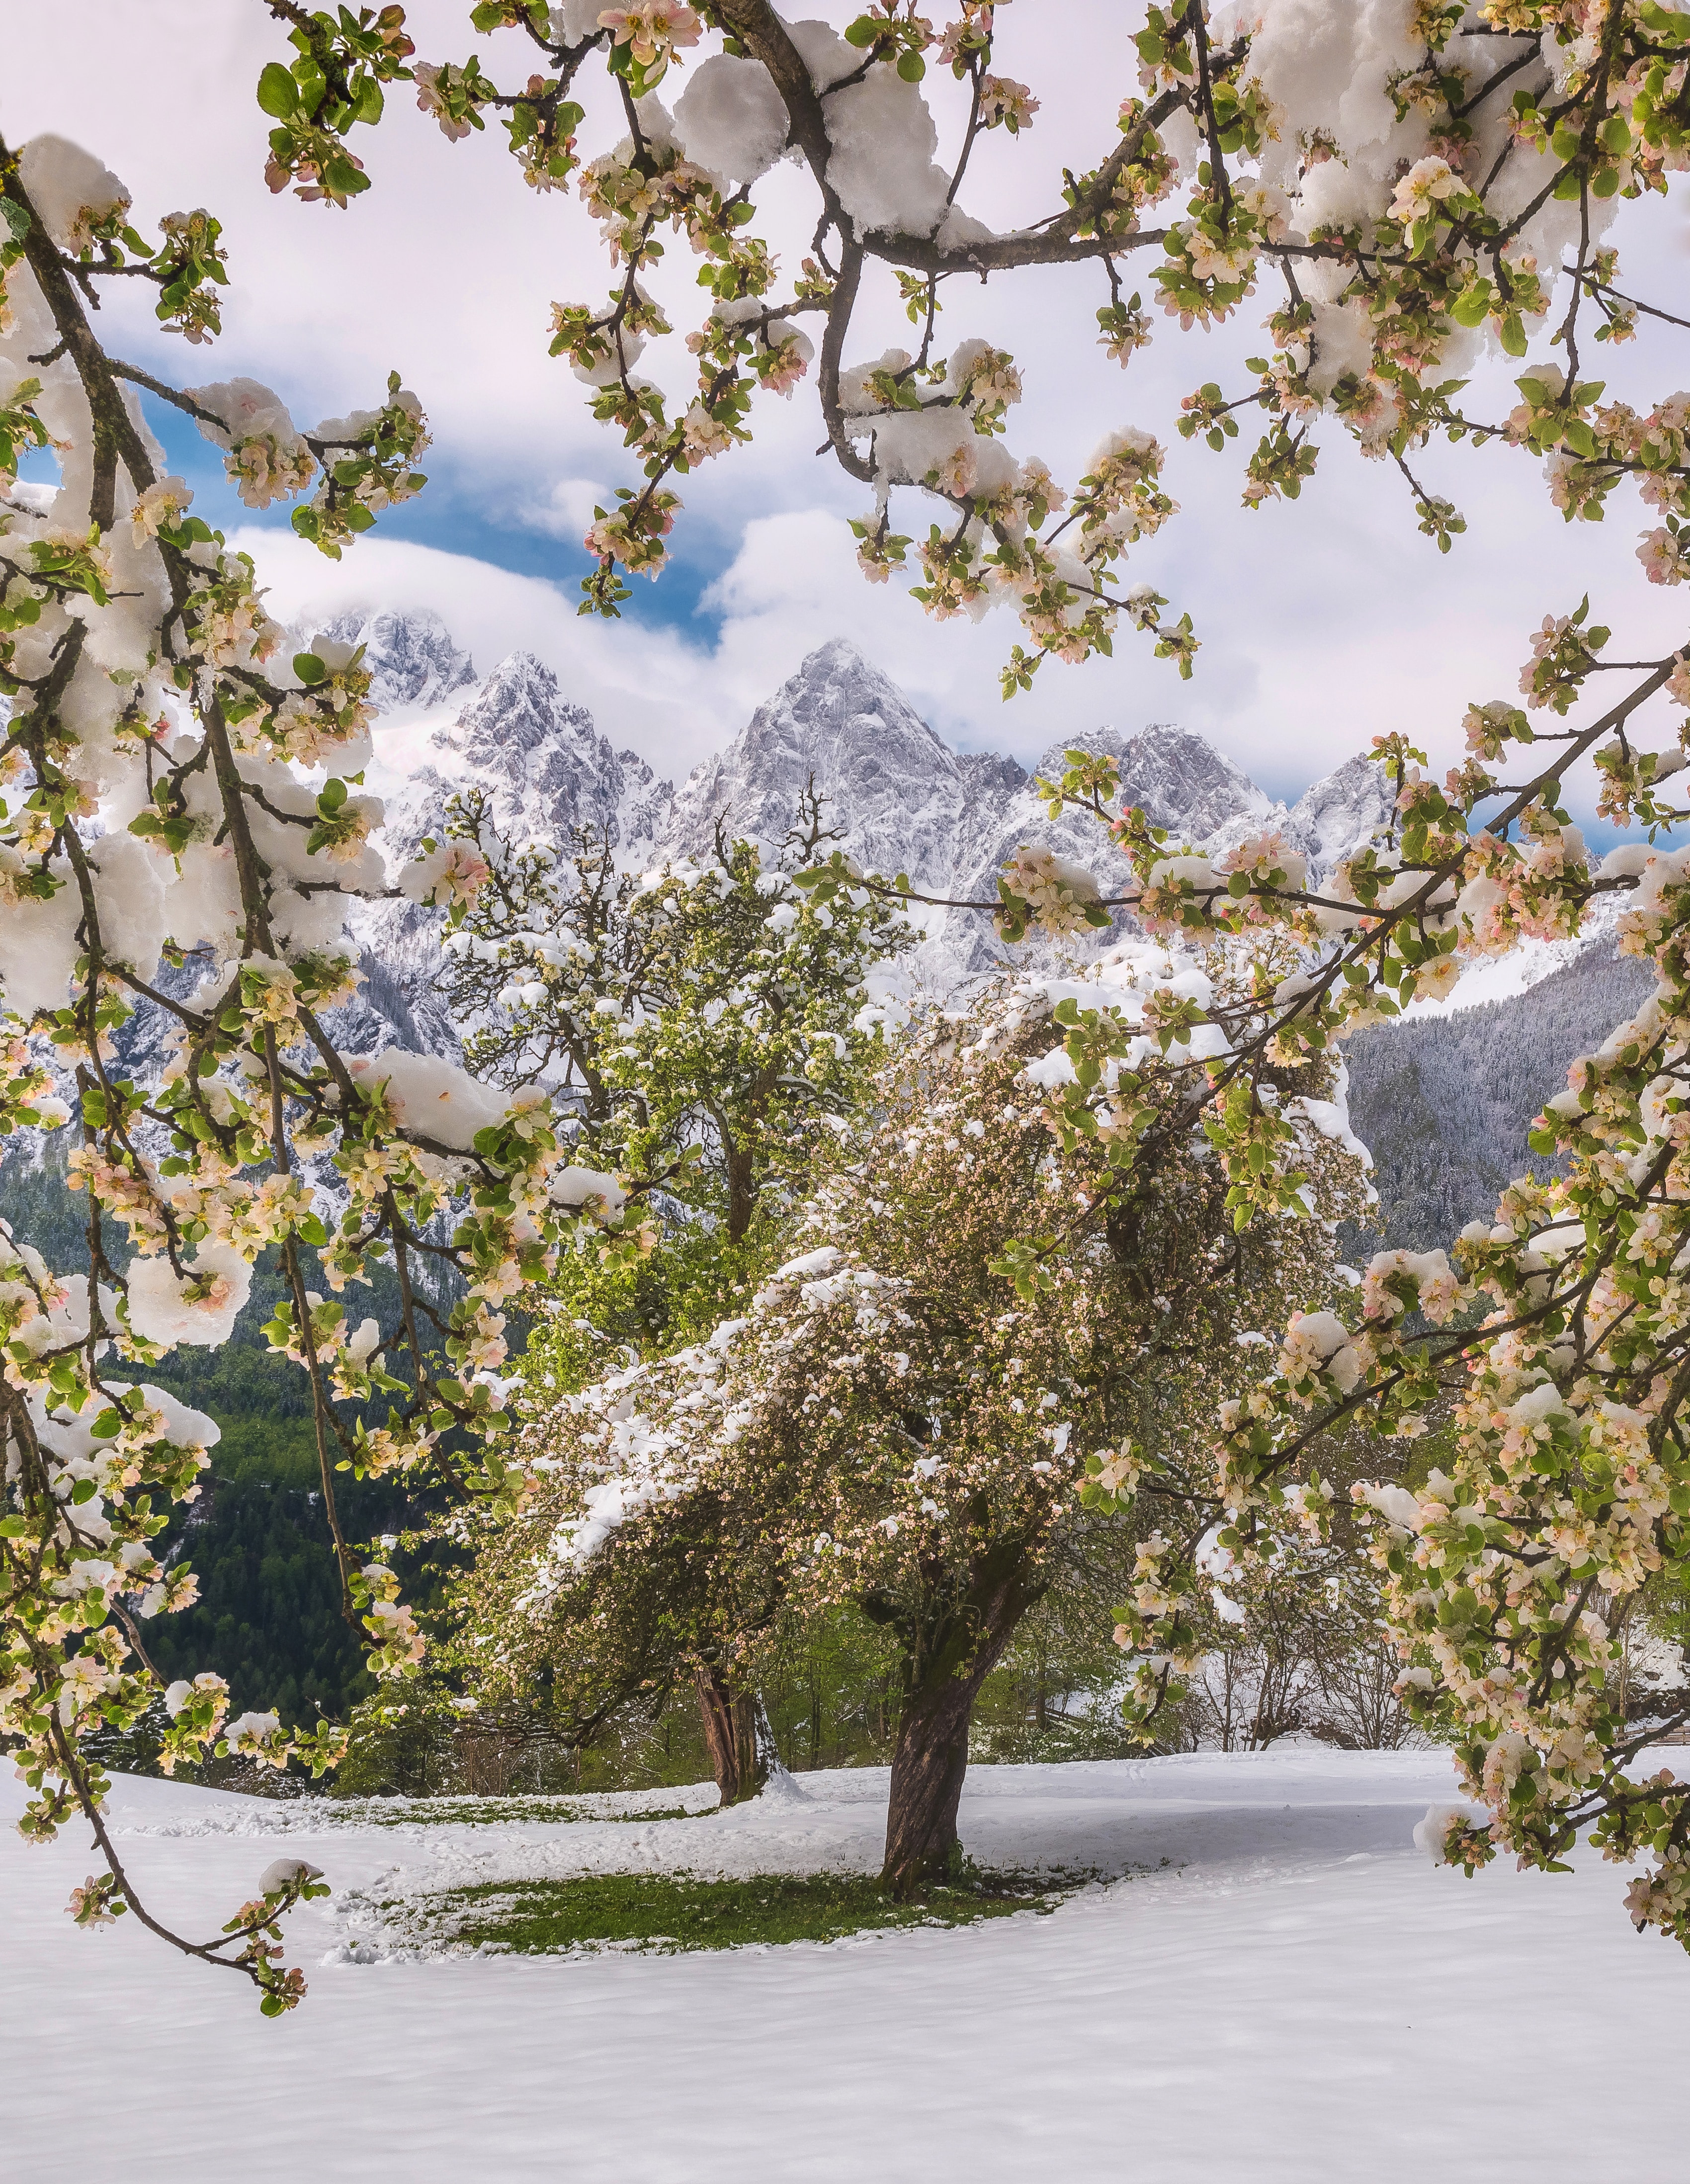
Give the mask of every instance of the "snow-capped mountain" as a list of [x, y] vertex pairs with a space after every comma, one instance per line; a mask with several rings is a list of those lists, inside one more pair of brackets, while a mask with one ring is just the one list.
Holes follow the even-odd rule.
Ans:
[[555, 672], [527, 652], [506, 658], [478, 685], [453, 719], [435, 730], [429, 740], [430, 760], [411, 776], [402, 793], [387, 802], [387, 835], [394, 848], [405, 848], [437, 822], [447, 797], [473, 784], [490, 795], [498, 827], [514, 839], [562, 842], [575, 827], [605, 829], [631, 862], [650, 852], [656, 827], [670, 813], [675, 790], [631, 750], [616, 753], [584, 708], [564, 699]]
[[842, 831], [843, 845], [864, 867], [890, 874], [903, 870], [923, 892], [948, 892], [957, 875], [962, 844], [989, 831], [1004, 796], [1020, 788], [1027, 777], [1012, 760], [969, 760], [944, 744], [892, 682], [842, 638], [813, 653], [724, 750], [697, 768], [678, 793], [659, 844], [665, 852], [698, 858], [710, 854], [719, 822], [732, 834], [778, 845], [791, 829], [809, 784], [826, 800], [827, 822]]
[[371, 702], [383, 713], [436, 706], [476, 682], [471, 657], [458, 647], [439, 616], [425, 611], [403, 614], [384, 611], [370, 614], [348, 613], [314, 631], [297, 632], [302, 644], [314, 633], [364, 647], [364, 664], [372, 672]]
[[[617, 752], [542, 661], [518, 652], [482, 677], [436, 616], [381, 613], [339, 617], [325, 633], [364, 646], [378, 708], [400, 722], [376, 740], [406, 776], [387, 800], [386, 848], [395, 864], [441, 823], [448, 795], [474, 783], [487, 791], [507, 839], [560, 841], [573, 826], [605, 829], [630, 866], [713, 853], [717, 829], [776, 845], [787, 836], [812, 781], [843, 847], [867, 868], [908, 874], [920, 893], [976, 904], [994, 899], [997, 871], [1021, 843], [1044, 843], [1091, 868], [1106, 895], [1125, 892], [1126, 862], [1083, 813], [1049, 817], [1035, 779], [1060, 775], [1069, 749], [1108, 751], [1118, 760], [1123, 794], [1177, 838], [1218, 855], [1257, 829], [1276, 827], [1306, 857], [1316, 883], [1386, 822], [1389, 804], [1379, 770], [1354, 758], [1286, 808], [1203, 738], [1162, 722], [1129, 735], [1107, 726], [1079, 731], [1053, 743], [1031, 773], [1010, 756], [952, 749], [887, 676], [843, 639], [814, 652], [728, 745], [676, 788], [632, 751]], [[1448, 1001], [1415, 1005], [1414, 1016], [1453, 1019], [1360, 1034], [1351, 1049], [1360, 1117], [1376, 1143], [1387, 1212], [1405, 1236], [1467, 1215], [1489, 1188], [1508, 1134], [1484, 1121], [1505, 1085], [1509, 1132], [1558, 1082], [1566, 1056], [1628, 1006], [1635, 967], [1613, 956], [1610, 916], [1578, 942], [1527, 942], [1506, 957], [1474, 967]], [[362, 989], [331, 1020], [344, 1050], [365, 1053], [389, 1045], [455, 1056], [459, 1044], [440, 989], [439, 913], [389, 900], [360, 912]], [[928, 993], [949, 994], [1007, 956], [978, 910], [933, 910], [909, 970]], [[1468, 1085], [1458, 1127], [1395, 1125], [1407, 1069]], [[164, 1028], [147, 1008], [121, 1034], [125, 1067], [152, 1066]], [[1512, 1076], [1485, 1059], [1506, 1049]]]
[[[392, 861], [408, 857], [425, 833], [441, 829], [448, 799], [455, 791], [477, 786], [491, 797], [497, 827], [511, 841], [563, 842], [575, 827], [603, 830], [630, 863], [650, 859], [656, 830], [672, 808], [675, 789], [631, 750], [616, 752], [585, 709], [564, 698], [555, 672], [530, 653], [513, 653], [481, 681], [436, 616], [344, 616], [328, 633], [364, 645], [374, 677], [371, 696], [381, 711], [429, 708], [457, 697], [459, 703], [426, 738], [427, 759], [386, 801], [386, 845]], [[370, 905], [357, 921], [364, 987], [336, 1021], [342, 1040], [357, 1051], [390, 1043], [453, 1054], [458, 1044], [440, 992], [439, 912], [390, 900]]]
[[[1069, 749], [1108, 751], [1119, 761], [1123, 794], [1176, 838], [1218, 854], [1262, 827], [1277, 827], [1306, 856], [1317, 879], [1384, 822], [1388, 805], [1376, 768], [1351, 760], [1287, 810], [1204, 738], [1163, 722], [1128, 735], [1109, 726], [1081, 730], [1053, 742], [1031, 774], [1010, 756], [952, 749], [887, 677], [844, 638], [821, 647], [754, 713], [738, 736], [675, 788], [631, 751], [616, 752], [550, 668], [528, 653], [512, 654], [481, 678], [438, 616], [386, 613], [341, 618], [329, 633], [364, 645], [379, 705], [421, 720], [422, 759], [389, 800], [386, 841], [391, 857], [404, 856], [440, 820], [448, 795], [474, 783], [491, 794], [497, 824], [509, 839], [561, 841], [577, 825], [604, 828], [629, 866], [712, 855], [718, 831], [777, 846], [787, 835], [813, 783], [840, 844], [868, 870], [908, 873], [918, 892], [959, 902], [992, 901], [1001, 864], [1023, 843], [1045, 844], [1093, 870], [1106, 896], [1125, 892], [1127, 865], [1083, 813], [1050, 818], [1035, 780], [1061, 774]], [[367, 911], [359, 926], [366, 986], [343, 1020], [341, 1036], [358, 1049], [390, 1041], [451, 1052], [456, 1043], [438, 989], [437, 913], [391, 901]], [[978, 911], [931, 910], [912, 972], [926, 990], [947, 993], [1007, 956]]]
[[[813, 653], [724, 750], [695, 771], [679, 793], [658, 848], [696, 857], [709, 854], [719, 821], [730, 832], [777, 844], [788, 830], [807, 783], [814, 783], [844, 847], [865, 869], [907, 872], [918, 891], [970, 903], [995, 900], [997, 872], [1020, 844], [1044, 844], [1092, 870], [1105, 896], [1124, 893], [1129, 866], [1085, 814], [1071, 811], [1053, 822], [1034, 782], [1061, 776], [1068, 749], [1107, 752], [1119, 761], [1123, 796], [1179, 838], [1220, 852], [1258, 827], [1276, 824], [1321, 873], [1382, 822], [1387, 806], [1374, 770], [1356, 760], [1315, 787], [1288, 812], [1202, 737], [1162, 722], [1129, 737], [1109, 727], [1076, 732], [1051, 744], [1031, 775], [1012, 758], [951, 750], [918, 715], [895, 684], [842, 638]], [[943, 989], [1004, 958], [987, 921], [973, 911], [931, 913], [916, 964], [926, 983]]]
[[1391, 810], [1391, 800], [1383, 769], [1358, 755], [1311, 786], [1289, 811], [1283, 829], [1287, 843], [1307, 857], [1311, 877], [1323, 879], [1343, 857], [1384, 827]]

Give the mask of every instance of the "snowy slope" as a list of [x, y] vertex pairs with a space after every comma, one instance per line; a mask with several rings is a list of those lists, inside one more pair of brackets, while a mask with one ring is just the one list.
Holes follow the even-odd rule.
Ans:
[[[78, 1935], [61, 1907], [94, 1862], [79, 1829], [47, 1848], [0, 1837], [8, 1942], [0, 1957], [0, 2045], [8, 2071], [7, 2173], [148, 2184], [404, 2177], [412, 2184], [1367, 2184], [1682, 2178], [1690, 2137], [1690, 1966], [1675, 1947], [1626, 1925], [1616, 1871], [1583, 1857], [1570, 1878], [1437, 1870], [1409, 1845], [1413, 1822], [1451, 1786], [1444, 1756], [1277, 1748], [1262, 1755], [1194, 1755], [1146, 1763], [972, 1769], [961, 1809], [965, 1844], [986, 1863], [1090, 1864], [1118, 1879], [1073, 1897], [1052, 1916], [723, 1954], [347, 1961], [362, 1904], [464, 1878], [598, 1868], [779, 1870], [874, 1864], [885, 1809], [883, 1772], [804, 1776], [799, 1798], [681, 1822], [401, 1830], [327, 1825], [275, 1841], [272, 1821], [311, 1814], [161, 1784], [119, 1780], [120, 1847], [166, 1910], [196, 1930], [223, 1919], [280, 1851], [325, 1866], [338, 1894], [295, 1915], [295, 1947], [313, 1991], [292, 2017], [268, 2024], [234, 1981], [174, 1958], [134, 1926]], [[107, 2041], [123, 2064], [114, 2083], [89, 2065]]]

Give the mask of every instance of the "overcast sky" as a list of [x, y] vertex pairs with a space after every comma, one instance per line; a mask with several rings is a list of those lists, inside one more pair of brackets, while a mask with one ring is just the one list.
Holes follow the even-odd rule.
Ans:
[[[1185, 685], [1124, 628], [1113, 660], [1042, 669], [1034, 694], [1001, 703], [995, 673], [1018, 632], [1009, 616], [935, 626], [896, 590], [861, 582], [844, 523], [867, 496], [814, 450], [822, 436], [812, 391], [758, 403], [756, 443], [684, 480], [674, 568], [616, 625], [575, 617], [592, 501], [637, 476], [616, 435], [594, 425], [567, 366], [545, 354], [552, 301], [598, 301], [610, 273], [580, 203], [525, 190], [498, 129], [450, 146], [398, 86], [381, 130], [355, 134], [375, 187], [347, 214], [270, 195], [262, 181], [264, 128], [252, 89], [282, 34], [255, 0], [0, 0], [0, 131], [12, 146], [48, 129], [83, 142], [125, 178], [143, 227], [175, 208], [206, 204], [224, 221], [233, 274], [221, 342], [197, 350], [157, 332], [143, 299], [113, 282], [101, 328], [111, 347], [182, 384], [248, 374], [276, 387], [302, 423], [376, 399], [391, 367], [423, 398], [435, 432], [427, 491], [332, 566], [275, 523], [247, 518], [220, 482], [220, 459], [170, 411], [154, 421], [206, 512], [254, 553], [283, 619], [358, 604], [436, 608], [483, 670], [519, 644], [547, 658], [607, 732], [675, 775], [727, 738], [814, 645], [842, 633], [861, 644], [952, 742], [1031, 755], [1077, 728], [1172, 720], [1204, 733], [1274, 793], [1291, 796], [1383, 729], [1406, 729], [1448, 761], [1466, 702], [1512, 693], [1537, 619], [1590, 593], [1621, 656], [1637, 657], [1682, 638], [1682, 595], [1647, 587], [1632, 556], [1644, 514], [1626, 488], [1602, 527], [1563, 526], [1529, 458], [1510, 450], [1431, 449], [1423, 468], [1466, 512], [1470, 528], [1447, 557], [1419, 536], [1401, 483], [1328, 428], [1320, 473], [1298, 504], [1245, 513], [1237, 503], [1249, 429], [1220, 457], [1175, 437], [1179, 396], [1262, 348], [1267, 286], [1227, 330], [1182, 337], [1167, 320], [1125, 374], [1094, 343], [1102, 278], [1087, 269], [1052, 270], [950, 292], [947, 343], [981, 332], [1016, 354], [1027, 389], [1009, 441], [1071, 481], [1104, 431], [1129, 421], [1158, 432], [1181, 515], [1130, 565], [1195, 618], [1205, 647]], [[1031, 81], [1044, 108], [1020, 140], [998, 131], [962, 202], [1000, 229], [1051, 210], [1063, 165], [1091, 165], [1112, 141], [1114, 106], [1131, 84], [1128, 8], [1104, 0], [1026, 0], [1000, 15], [999, 69]], [[420, 0], [408, 11], [421, 57], [462, 58], [473, 47], [503, 78], [526, 70], [520, 39], [473, 37], [464, 0]], [[799, 174], [782, 167], [756, 191], [789, 274], [806, 247], [814, 206]], [[1681, 197], [1627, 270], [1684, 290], [1686, 224]], [[1612, 385], [1648, 398], [1687, 379], [1664, 349], [1639, 343], [1607, 365]], [[681, 332], [702, 315], [690, 251], [677, 238], [657, 286]], [[902, 323], [887, 279], [847, 357], [860, 360], [896, 340]], [[1058, 18], [1086, 61], [1059, 85], [1039, 63]], [[677, 395], [690, 377], [678, 333], [642, 364]], [[1499, 414], [1514, 398], [1500, 363], [1482, 372], [1474, 407]], [[590, 100], [583, 148], [605, 149], [622, 131], [606, 103]], [[855, 8], [811, 4], [841, 25]], [[911, 496], [901, 528], [926, 524]]]

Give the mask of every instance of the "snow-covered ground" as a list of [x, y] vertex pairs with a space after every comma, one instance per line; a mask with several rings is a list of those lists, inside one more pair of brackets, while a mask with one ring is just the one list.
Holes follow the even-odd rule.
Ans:
[[1676, 2184], [1690, 2172], [1690, 1960], [1624, 1919], [1620, 1875], [1592, 1857], [1563, 1879], [1495, 1870], [1470, 1882], [1413, 1850], [1413, 1824], [1453, 1789], [1443, 1754], [1269, 1753], [971, 1771], [961, 1813], [965, 1846], [984, 1864], [1098, 1869], [1109, 1876], [1045, 1916], [726, 1953], [527, 1958], [393, 1954], [376, 1903], [464, 1881], [595, 1869], [794, 1870], [876, 1865], [887, 1785], [881, 1770], [813, 1775], [749, 1808], [673, 1820], [397, 1827], [130, 1778], [114, 1788], [121, 1854], [160, 1914], [209, 1933], [283, 1852], [323, 1865], [337, 1892], [292, 1914], [290, 1959], [308, 1967], [309, 1999], [281, 2021], [263, 2020], [243, 1983], [172, 1957], [135, 1925], [78, 1934], [62, 1908], [93, 1862], [80, 1826], [47, 1848], [0, 1836], [0, 2059], [7, 2089], [0, 2175], [76, 2174], [94, 2184], [403, 2178], [406, 2184], [713, 2184], [714, 2179], [949, 2184], [1043, 2178], [1143, 2184], [1586, 2179]]

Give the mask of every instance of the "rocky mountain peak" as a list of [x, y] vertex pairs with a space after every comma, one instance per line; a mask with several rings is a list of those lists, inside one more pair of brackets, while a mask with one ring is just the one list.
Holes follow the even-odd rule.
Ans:
[[842, 829], [843, 844], [863, 862], [889, 872], [906, 869], [920, 884], [932, 886], [948, 876], [953, 864], [953, 836], [959, 816], [976, 801], [980, 785], [887, 677], [842, 638], [812, 652], [724, 750], [697, 769], [681, 790], [660, 846], [672, 852], [700, 856], [709, 852], [719, 822], [737, 834], [776, 844], [786, 837], [811, 782], [826, 800], [827, 821]]
[[1120, 746], [1122, 801], [1142, 806], [1154, 822], [1188, 838], [1207, 840], [1220, 831], [1268, 818], [1277, 808], [1263, 790], [1204, 738], [1170, 723], [1151, 723]]
[[1322, 880], [1342, 858], [1387, 825], [1392, 813], [1392, 799], [1384, 770], [1358, 755], [1311, 786], [1291, 809], [1283, 830], [1289, 844], [1307, 856], [1312, 877]]
[[475, 682], [473, 661], [456, 644], [441, 617], [430, 610], [396, 611], [343, 613], [317, 631], [300, 632], [302, 643], [315, 633], [364, 647], [364, 664], [373, 673], [370, 699], [379, 712], [388, 713], [403, 709], [424, 710], [443, 703]]
[[633, 816], [632, 835], [647, 842], [672, 797], [672, 784], [657, 784], [653, 770], [632, 751], [617, 752], [597, 729], [588, 710], [564, 698], [557, 672], [530, 652], [517, 652], [499, 662], [454, 721], [436, 730], [429, 740], [438, 760], [413, 777], [389, 816], [390, 836], [399, 822], [399, 806], [424, 820], [424, 805], [471, 782], [491, 794], [497, 824], [516, 838], [554, 840], [584, 825], [607, 830], [619, 844], [629, 831], [624, 819]]
[[[421, 767], [387, 803], [384, 833], [389, 859], [409, 857], [424, 834], [437, 831], [452, 794], [474, 785], [490, 795], [495, 826], [512, 842], [566, 843], [572, 828], [589, 827], [607, 833], [626, 861], [648, 861], [656, 833], [674, 805], [674, 788], [632, 750], [617, 751], [597, 729], [588, 710], [564, 698], [557, 673], [531, 653], [518, 652], [500, 661], [459, 712], [428, 738], [433, 761]], [[354, 1046], [366, 1048], [384, 1035], [427, 1050], [454, 1054], [458, 1042], [439, 995], [439, 911], [386, 900], [368, 907], [358, 925], [366, 981], [347, 1036]]]
[[489, 766], [513, 782], [522, 779], [538, 753], [599, 740], [588, 710], [564, 699], [557, 675], [532, 653], [514, 653], [499, 662], [451, 725], [436, 731], [431, 740], [437, 748], [454, 752], [477, 766]]

